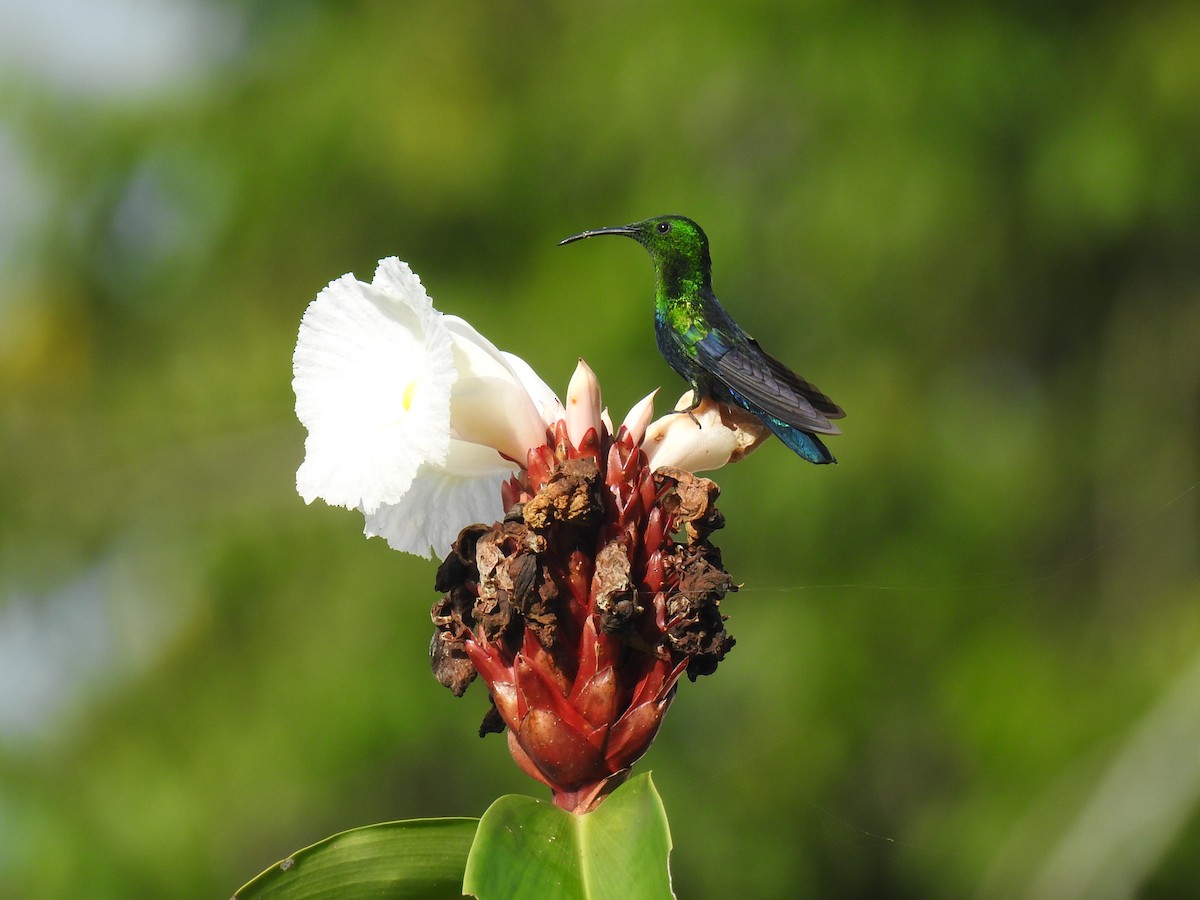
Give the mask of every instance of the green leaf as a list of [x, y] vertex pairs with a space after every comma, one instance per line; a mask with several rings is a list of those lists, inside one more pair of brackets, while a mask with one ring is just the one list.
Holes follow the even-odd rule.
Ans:
[[235, 900], [300, 900], [373, 897], [437, 900], [462, 897], [462, 873], [479, 820], [468, 818], [441, 818], [390, 822], [343, 831], [297, 852], [258, 875], [235, 894]]
[[481, 900], [520, 897], [620, 900], [672, 897], [668, 864], [671, 842], [664, 806], [648, 773], [630, 780], [605, 800], [595, 811], [578, 817], [547, 802], [510, 794], [497, 800], [483, 815], [467, 863], [463, 889]]

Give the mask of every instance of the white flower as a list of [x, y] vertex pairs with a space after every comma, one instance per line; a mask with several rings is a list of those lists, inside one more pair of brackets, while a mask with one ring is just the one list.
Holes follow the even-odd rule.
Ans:
[[676, 411], [654, 421], [646, 429], [642, 447], [652, 468], [669, 466], [692, 472], [711, 470], [742, 459], [770, 436], [771, 432], [760, 420], [746, 412], [706, 398], [690, 413], [683, 412], [689, 408], [693, 394], [689, 391], [682, 396], [675, 407]]
[[[463, 319], [437, 312], [418, 278], [404, 262], [390, 257], [380, 262], [371, 285], [346, 274], [322, 290], [303, 315], [293, 361], [297, 416], [308, 430], [304, 460], [297, 472], [297, 490], [307, 503], [321, 497], [328, 503], [362, 511], [367, 536], [383, 536], [392, 548], [424, 556], [445, 552], [463, 526], [502, 518], [501, 484], [526, 464], [529, 449], [547, 445], [548, 431], [563, 421], [570, 440], [577, 445], [592, 428], [600, 435], [614, 432], [594, 374], [581, 359], [568, 387], [566, 407], [522, 359], [500, 351]], [[770, 434], [760, 421], [740, 411], [705, 399], [690, 415], [673, 414], [653, 422], [653, 392], [630, 410], [622, 424], [647, 453], [652, 466], [672, 466], [692, 471], [711, 469], [742, 458]], [[686, 409], [691, 394], [685, 394], [676, 409]]]
[[294, 384], [298, 417], [308, 430], [305, 458], [297, 473], [297, 490], [309, 504], [318, 497], [333, 505], [360, 509], [366, 517], [366, 534], [384, 536], [393, 548], [423, 556], [445, 551], [461, 528], [475, 521], [495, 521], [502, 516], [500, 484], [523, 464], [529, 448], [545, 444], [547, 419], [562, 404], [524, 361], [500, 351], [464, 320], [435, 311], [422, 283], [406, 264], [390, 257], [381, 261], [369, 286], [347, 274], [324, 288], [304, 313], [294, 357]]

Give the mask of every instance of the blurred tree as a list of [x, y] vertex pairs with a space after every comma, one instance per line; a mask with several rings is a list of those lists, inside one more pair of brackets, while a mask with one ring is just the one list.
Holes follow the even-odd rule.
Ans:
[[700, 220], [712, 238], [720, 296], [750, 332], [833, 394], [849, 411], [835, 469], [801, 468], [781, 446], [722, 472], [725, 563], [747, 587], [725, 605], [738, 645], [715, 680], [685, 687], [649, 760], [671, 815], [679, 896], [1180, 896], [1196, 882], [1199, 559], [1200, 310], [1200, 9], [1193, 3], [900, 5], [659, 3], [259, 3], [109, 1], [6, 8], [0, 83], [0, 438], [0, 895], [27, 897], [223, 896], [272, 859], [341, 828], [398, 817], [479, 813], [503, 791], [540, 792], [427, 673], [433, 566], [361, 540], [354, 514], [301, 503], [291, 487], [304, 436], [292, 413], [289, 358], [302, 308], [328, 280], [394, 253], [414, 265], [441, 308], [464, 316], [560, 388], [583, 354], [621, 409], [658, 383], [671, 398], [684, 388], [653, 351], [644, 256], [617, 244], [560, 254], [553, 242], [582, 228], [677, 211]]

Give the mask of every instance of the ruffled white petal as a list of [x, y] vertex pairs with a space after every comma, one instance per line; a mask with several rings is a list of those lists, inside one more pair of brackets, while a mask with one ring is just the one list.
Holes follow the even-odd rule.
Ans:
[[396, 257], [388, 257], [379, 261], [372, 280], [372, 287], [383, 293], [404, 301], [414, 308], [420, 308], [428, 312], [433, 312], [432, 302], [419, 277], [406, 262], [400, 260]]
[[308, 428], [305, 459], [297, 474], [297, 490], [307, 503], [320, 496], [330, 504], [373, 511], [383, 504], [398, 502], [408, 489], [422, 462], [444, 463], [449, 448], [451, 387], [457, 377], [449, 335], [416, 276], [400, 261], [393, 259], [382, 261], [373, 286], [346, 275], [324, 288], [306, 311], [301, 323], [293, 364], [298, 419]]
[[426, 464], [420, 468], [408, 491], [398, 503], [384, 505], [366, 517], [364, 533], [369, 537], [382, 535], [393, 549], [428, 558], [445, 553], [462, 528], [475, 522], [490, 523], [503, 518], [500, 486], [516, 470], [515, 466], [489, 447], [458, 441], [451, 441], [446, 468]]

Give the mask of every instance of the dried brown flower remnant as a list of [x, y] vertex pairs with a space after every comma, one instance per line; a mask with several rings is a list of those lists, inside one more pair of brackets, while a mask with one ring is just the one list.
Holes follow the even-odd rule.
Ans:
[[503, 522], [465, 528], [439, 570], [436, 587], [445, 594], [431, 611], [436, 630], [430, 652], [436, 677], [459, 696], [477, 673], [489, 687], [492, 705], [480, 733], [508, 728], [512, 756], [527, 773], [551, 787], [557, 804], [576, 813], [589, 811], [628, 776], [631, 766], [649, 748], [682, 675], [710, 674], [733, 644], [718, 606], [726, 593], [736, 589], [708, 535], [724, 523], [715, 505], [718, 492], [715, 483], [675, 468], [650, 472], [645, 455], [624, 427], [614, 438], [590, 428], [575, 446], [560, 423], [552, 445], [531, 450], [525, 471], [505, 486], [509, 513]]
[[551, 471], [545, 483], [523, 507], [523, 519], [536, 532], [545, 532], [556, 523], [568, 523], [583, 524], [603, 513], [599, 492], [600, 476], [596, 461], [591, 458], [565, 460]]

